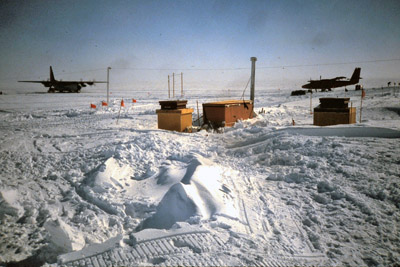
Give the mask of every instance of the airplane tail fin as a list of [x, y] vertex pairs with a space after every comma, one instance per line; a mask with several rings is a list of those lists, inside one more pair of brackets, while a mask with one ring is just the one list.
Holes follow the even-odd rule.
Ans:
[[53, 82], [55, 81], [54, 75], [51, 65], [50, 67], [50, 81]]
[[355, 84], [359, 82], [360, 76], [361, 68], [355, 68], [355, 69], [351, 78], [350, 81]]

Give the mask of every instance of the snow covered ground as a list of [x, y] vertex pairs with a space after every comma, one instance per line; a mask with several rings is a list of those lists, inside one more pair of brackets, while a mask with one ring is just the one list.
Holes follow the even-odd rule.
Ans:
[[[97, 91], [78, 94], [9, 94], [0, 96], [0, 263], [14, 262], [36, 266], [46, 264], [75, 266], [80, 265], [106, 266], [115, 265], [317, 265], [386, 266], [400, 262], [400, 92], [390, 88], [366, 89], [361, 124], [359, 120], [360, 91], [337, 89], [333, 92], [313, 94], [313, 107], [317, 106], [319, 97], [349, 97], [357, 111], [357, 124], [317, 127], [312, 125], [309, 95], [292, 97], [288, 91], [256, 91], [256, 111], [266, 110], [254, 119], [237, 123], [234, 128], [225, 128], [222, 133], [202, 131], [190, 134], [158, 130], [155, 110], [159, 108], [158, 101], [166, 98], [165, 92], [113, 92], [110, 107], [101, 107], [100, 101], [105, 100], [104, 92]], [[188, 106], [194, 108], [193, 120], [197, 119], [196, 101], [200, 103], [240, 97], [242, 92], [223, 91], [215, 93], [187, 90]], [[122, 109], [118, 120], [121, 96], [127, 105]], [[96, 104], [98, 109], [90, 109], [90, 103]], [[131, 103], [130, 98], [138, 99], [136, 104]]]

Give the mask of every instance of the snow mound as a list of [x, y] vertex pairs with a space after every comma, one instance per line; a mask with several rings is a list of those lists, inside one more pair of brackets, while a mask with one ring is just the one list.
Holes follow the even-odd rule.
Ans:
[[80, 250], [85, 246], [85, 242], [84, 238], [80, 233], [76, 231], [70, 226], [64, 222], [60, 219], [55, 220], [48, 220], [44, 225], [45, 229], [49, 232], [50, 236], [50, 240], [53, 245], [57, 247], [66, 252]]
[[133, 170], [127, 165], [121, 166], [116, 159], [112, 157], [105, 161], [105, 163], [99, 166], [95, 171], [95, 175], [92, 176], [86, 181], [92, 188], [96, 193], [103, 193], [108, 190], [118, 191], [124, 188], [123, 184], [126, 177], [131, 177]]
[[82, 183], [77, 189], [78, 194], [87, 201], [95, 205], [102, 210], [109, 214], [120, 215], [124, 215], [123, 207], [117, 202], [112, 201], [112, 196], [117, 196], [129, 186], [129, 178], [133, 172], [132, 168], [126, 164], [121, 164], [118, 160], [113, 157], [107, 159], [104, 163], [88, 173]]
[[15, 190], [2, 190], [4, 191], [0, 191], [0, 220], [2, 220], [6, 214], [10, 216], [16, 217], [18, 218], [22, 216], [24, 212], [24, 210], [22, 206], [18, 203], [18, 192]]
[[177, 222], [186, 221], [194, 216], [198, 216], [203, 219], [208, 219], [217, 214], [225, 214], [232, 217], [237, 217], [237, 212], [230, 202], [221, 180], [222, 169], [208, 160], [200, 156], [195, 156], [189, 163], [187, 167], [186, 173], [180, 182], [173, 185], [164, 196], [157, 207], [155, 213], [144, 221], [136, 230], [140, 230], [149, 228], [164, 229], [169, 229]]

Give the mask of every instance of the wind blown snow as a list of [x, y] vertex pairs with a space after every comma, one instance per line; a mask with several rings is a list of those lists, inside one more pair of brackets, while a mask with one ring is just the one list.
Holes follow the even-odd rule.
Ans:
[[[176, 133], [157, 129], [158, 96], [165, 93], [114, 92], [110, 107], [90, 109], [90, 102], [98, 104], [105, 99], [102, 92], [74, 94], [9, 94], [0, 96], [0, 127], [2, 136], [0, 146], [0, 263], [31, 263], [34, 267], [48, 264], [63, 266], [87, 265], [106, 266], [117, 262], [121, 265], [233, 265], [350, 265], [386, 266], [400, 263], [400, 95], [394, 88], [366, 90], [367, 95], [363, 102], [362, 123], [358, 122], [360, 91], [313, 93], [313, 103], [318, 103], [318, 97], [349, 97], [357, 111], [357, 124], [317, 127], [312, 125], [308, 96], [289, 97], [289, 92], [256, 91], [256, 112], [266, 110], [253, 119], [239, 122], [232, 128], [225, 128], [222, 133], [202, 131], [195, 133]], [[196, 110], [196, 101], [203, 103], [217, 100], [221, 95], [207, 95], [197, 92], [188, 92], [188, 105]], [[119, 113], [121, 97], [137, 99], [137, 103], [127, 104]], [[194, 125], [198, 124], [196, 111], [193, 115]], [[117, 252], [118, 256], [105, 256]]]

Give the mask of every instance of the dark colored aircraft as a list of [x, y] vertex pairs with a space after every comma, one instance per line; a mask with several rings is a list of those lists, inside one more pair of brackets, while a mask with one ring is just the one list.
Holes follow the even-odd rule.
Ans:
[[107, 83], [104, 81], [72, 81], [68, 81], [56, 80], [54, 77], [53, 71], [51, 65], [50, 67], [50, 79], [46, 81], [18, 81], [21, 82], [38, 83], [42, 83], [44, 86], [49, 88], [48, 93], [62, 92], [75, 93], [79, 93], [82, 87], [86, 87], [88, 85], [93, 85], [96, 83]]
[[317, 89], [321, 89], [321, 91], [329, 90], [330, 92], [332, 88], [340, 87], [359, 83], [361, 68], [355, 68], [355, 69], [352, 76], [349, 81], [346, 77], [342, 76], [330, 79], [310, 80], [308, 84], [303, 85], [302, 88], [311, 89], [315, 89], [317, 92]]

